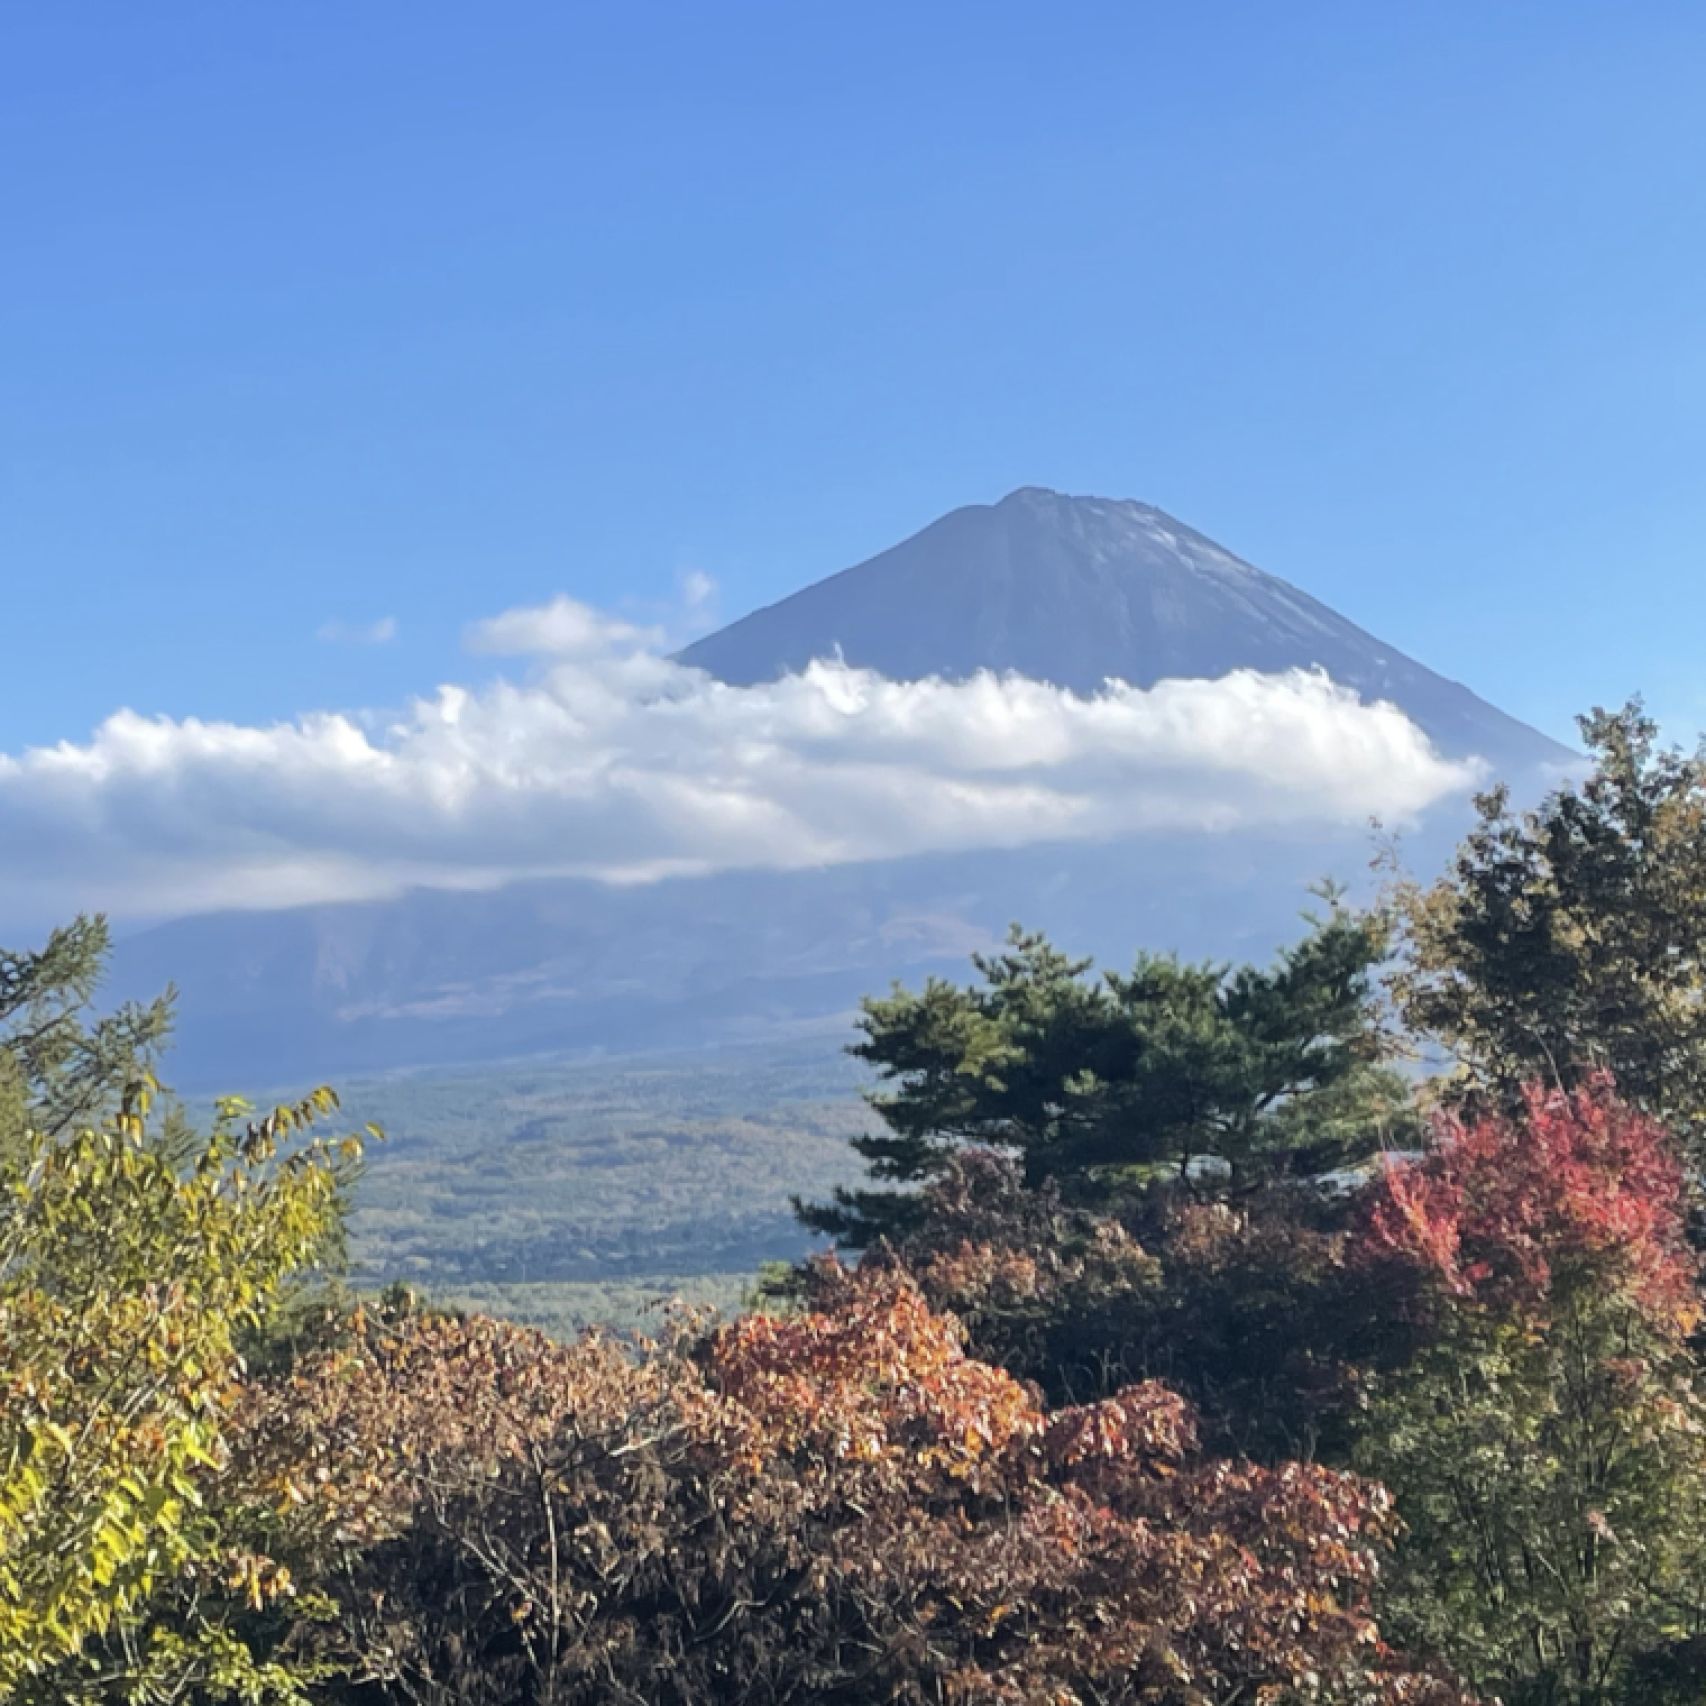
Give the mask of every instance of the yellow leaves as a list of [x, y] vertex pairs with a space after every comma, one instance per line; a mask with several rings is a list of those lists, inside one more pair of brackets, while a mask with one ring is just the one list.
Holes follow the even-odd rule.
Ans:
[[115, 1120], [116, 1128], [121, 1136], [139, 1145], [145, 1137], [147, 1118], [159, 1089], [158, 1081], [152, 1072], [144, 1070], [123, 1092], [120, 1108]]
[[261, 1555], [241, 1551], [228, 1557], [223, 1579], [226, 1590], [241, 1597], [250, 1610], [259, 1611], [269, 1604], [294, 1592], [291, 1575], [287, 1567]]

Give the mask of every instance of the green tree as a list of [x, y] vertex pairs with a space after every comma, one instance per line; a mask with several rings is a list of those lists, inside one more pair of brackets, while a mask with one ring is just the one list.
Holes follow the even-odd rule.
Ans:
[[1103, 973], [1015, 927], [1005, 952], [973, 959], [982, 982], [963, 987], [933, 978], [924, 989], [866, 1001], [854, 1055], [874, 1066], [883, 1083], [867, 1097], [886, 1130], [855, 1140], [875, 1179], [902, 1189], [840, 1191], [829, 1204], [795, 1205], [806, 1224], [856, 1247], [915, 1231], [926, 1208], [913, 1187], [941, 1176], [953, 1156], [969, 1145], [1016, 1155], [1031, 1186], [1054, 1180], [1070, 1201], [1096, 1202], [1117, 1185], [1164, 1176], [1197, 1191], [1215, 1174], [1231, 1194], [1280, 1177], [1311, 1178], [1363, 1160], [1407, 1120], [1408, 1097], [1400, 1080], [1382, 1066], [1383, 1044], [1371, 976], [1385, 949], [1380, 926], [1330, 897], [1332, 909], [1269, 967], [1185, 963], [1173, 955], [1142, 955], [1130, 973]]
[[1687, 1245], [1684, 1176], [1669, 1138], [1652, 1120], [1620, 1104], [1602, 1079], [1571, 1093], [1530, 1087], [1521, 1114], [1448, 1123], [1423, 1161], [1393, 1169], [1375, 1194], [1359, 1250], [1371, 1285], [1423, 1323], [1419, 1351], [1403, 1370], [1375, 1380], [1357, 1463], [1391, 1487], [1409, 1532], [1391, 1589], [1390, 1627], [1411, 1649], [1435, 1654], [1508, 1706], [1595, 1706], [1666, 1698], [1656, 1679], [1679, 1665], [1706, 1628], [1706, 1410], [1688, 1340], [1698, 1318], [1698, 1261]]
[[296, 1138], [336, 1104], [329, 1090], [258, 1117], [238, 1100], [221, 1105], [211, 1131], [196, 1133], [173, 1106], [160, 1119], [152, 1065], [171, 1028], [170, 997], [96, 1017], [91, 1007], [109, 946], [105, 921], [93, 917], [53, 933], [41, 950], [0, 953], [0, 1701], [294, 1699], [297, 1679], [240, 1639], [236, 1625], [289, 1584], [250, 1543], [252, 1515], [222, 1502], [226, 1423], [247, 1346], [272, 1320], [294, 1279], [335, 1244], [343, 1199], [360, 1146]]
[[1395, 896], [1402, 946], [1395, 986], [1402, 1015], [1413, 1030], [1450, 1051], [1466, 1088], [1482, 1088], [1510, 1107], [1531, 1078], [1571, 1087], [1595, 1071], [1610, 1070], [1624, 1096], [1654, 1114], [1697, 1152], [1706, 1138], [1706, 760], [1661, 747], [1654, 723], [1635, 701], [1617, 713], [1596, 710], [1580, 722], [1593, 764], [1585, 779], [1561, 786], [1531, 811], [1517, 812], [1502, 788], [1479, 798], [1479, 820], [1446, 876], [1434, 885], [1400, 884]]

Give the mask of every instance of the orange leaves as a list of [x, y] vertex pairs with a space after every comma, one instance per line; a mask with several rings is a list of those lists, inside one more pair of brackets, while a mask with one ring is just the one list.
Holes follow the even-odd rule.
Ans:
[[243, 1463], [269, 1487], [301, 1490], [284, 1521], [342, 1546], [342, 1568], [329, 1574], [371, 1646], [374, 1620], [401, 1673], [432, 1677], [468, 1701], [645, 1699], [669, 1706], [726, 1698], [1120, 1702], [1137, 1706], [1321, 1686], [1375, 1704], [1427, 1697], [1382, 1657], [1367, 1609], [1391, 1515], [1378, 1488], [1316, 1468], [1267, 1469], [1198, 1458], [1190, 1407], [1163, 1386], [1145, 1383], [1092, 1405], [1046, 1413], [1031, 1388], [966, 1353], [960, 1329], [897, 1270], [872, 1263], [821, 1274], [822, 1307], [793, 1316], [741, 1318], [694, 1340], [632, 1350], [593, 1338], [568, 1347], [480, 1319], [363, 1327], [348, 1351], [323, 1357], [256, 1398]]
[[1147, 1382], [1095, 1404], [1059, 1411], [1051, 1420], [1046, 1433], [1046, 1448], [1050, 1462], [1060, 1469], [1073, 1469], [1090, 1462], [1134, 1462], [1154, 1471], [1169, 1471], [1196, 1447], [1195, 1422], [1185, 1402], [1157, 1382]]
[[718, 1331], [709, 1347], [708, 1370], [717, 1390], [746, 1410], [762, 1440], [780, 1453], [820, 1453], [826, 1460], [847, 1459], [874, 1466], [912, 1460], [967, 1479], [981, 1476], [983, 1466], [1036, 1437], [1043, 1420], [1024, 1388], [1006, 1373], [966, 1356], [957, 1324], [929, 1308], [917, 1286], [897, 1273], [870, 1268], [844, 1278], [835, 1310], [784, 1318], [749, 1316]]

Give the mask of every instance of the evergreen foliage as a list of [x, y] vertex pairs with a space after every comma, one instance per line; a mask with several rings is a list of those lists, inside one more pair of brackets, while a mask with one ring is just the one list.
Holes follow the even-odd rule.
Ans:
[[1413, 1031], [1448, 1048], [1460, 1068], [1459, 1090], [1489, 1094], [1509, 1108], [1532, 1079], [1572, 1087], [1597, 1072], [1609, 1070], [1624, 1097], [1662, 1119], [1697, 1153], [1706, 1142], [1706, 759], [1661, 747], [1656, 726], [1637, 701], [1614, 713], [1597, 710], [1580, 721], [1593, 766], [1585, 777], [1556, 789], [1534, 810], [1518, 813], [1502, 788], [1479, 798], [1479, 818], [1448, 873], [1433, 886], [1401, 884], [1394, 895], [1404, 951], [1394, 981], [1403, 1016]]
[[90, 1018], [90, 1005], [106, 967], [111, 935], [103, 916], [80, 917], [52, 933], [40, 950], [0, 951], [0, 1145], [13, 1142], [25, 1128], [55, 1136], [81, 1125], [95, 1125], [114, 1112], [122, 1096], [156, 1063], [172, 1024], [172, 991], [147, 1004], [129, 1003], [110, 1013]]
[[[1378, 921], [1349, 911], [1332, 896], [1332, 910], [1268, 967], [1184, 963], [1173, 955], [1141, 955], [1132, 971], [1091, 976], [1090, 962], [1069, 958], [1041, 936], [1013, 929], [1006, 951], [973, 960], [981, 982], [963, 987], [941, 980], [866, 1002], [854, 1055], [876, 1069], [884, 1085], [868, 1097], [886, 1130], [854, 1140], [874, 1179], [911, 1188], [942, 1175], [955, 1154], [970, 1145], [1013, 1154], [1032, 1187], [1053, 1180], [1073, 1202], [1105, 1201], [1122, 1184], [1165, 1176], [1187, 1187], [1218, 1175], [1230, 1195], [1279, 1178], [1312, 1178], [1362, 1162], [1406, 1131], [1409, 1099], [1401, 1081], [1382, 1064], [1385, 1051], [1372, 976], [1385, 948]], [[917, 1229], [923, 1212], [915, 1188], [839, 1190], [831, 1203], [798, 1205], [804, 1223], [855, 1249]]]

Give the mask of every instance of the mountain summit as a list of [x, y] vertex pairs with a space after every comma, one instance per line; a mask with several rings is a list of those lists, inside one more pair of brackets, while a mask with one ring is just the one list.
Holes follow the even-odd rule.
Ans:
[[694, 642], [680, 659], [735, 685], [763, 681], [835, 654], [897, 680], [1008, 670], [1088, 694], [1113, 677], [1145, 688], [1166, 677], [1218, 677], [1241, 667], [1267, 672], [1317, 667], [1367, 700], [1392, 700], [1450, 756], [1478, 755], [1504, 770], [1569, 759], [1568, 749], [1381, 641], [1290, 584], [1260, 570], [1154, 506], [1026, 487], [993, 504], [957, 508], [901, 544]]

